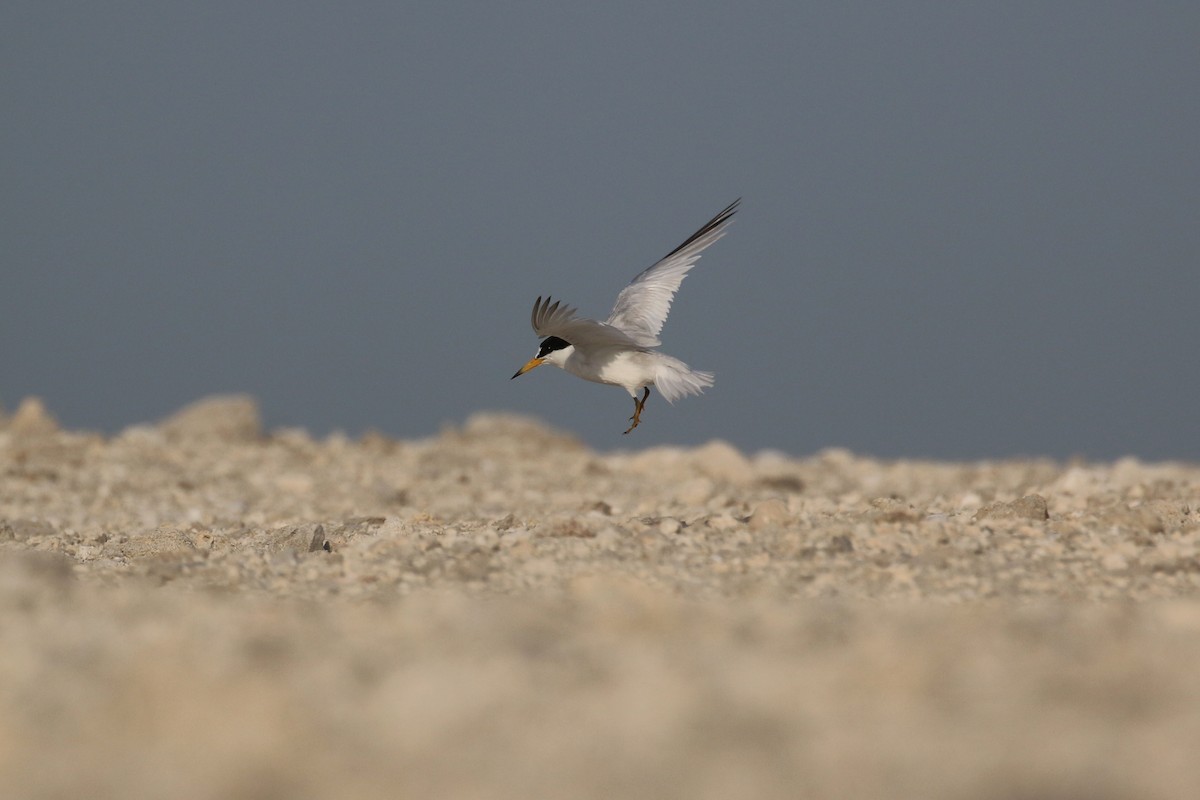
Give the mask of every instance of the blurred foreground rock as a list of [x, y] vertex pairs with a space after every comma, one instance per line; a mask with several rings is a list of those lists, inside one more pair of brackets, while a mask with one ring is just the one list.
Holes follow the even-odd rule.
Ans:
[[26, 397], [21, 402], [11, 418], [6, 421], [8, 430], [15, 436], [33, 436], [54, 434], [60, 430], [57, 420], [47, 411], [42, 400], [37, 397]]
[[211, 396], [187, 406], [161, 422], [158, 427], [167, 437], [177, 439], [216, 439], [229, 442], [245, 442], [257, 439], [262, 433], [260, 415], [257, 403], [253, 398], [245, 395]]
[[110, 439], [62, 430], [36, 401], [23, 402], [0, 435], [0, 791], [4, 797], [614, 797], [1165, 798], [1190, 796], [1200, 777], [1194, 746], [1200, 735], [1200, 467], [1186, 464], [1061, 464], [1045, 460], [948, 463], [873, 460], [836, 449], [798, 460], [779, 453], [743, 454], [724, 442], [597, 455], [571, 436], [518, 416], [483, 414], [419, 442], [263, 430], [251, 398], [202, 400], [155, 426], [135, 426]]

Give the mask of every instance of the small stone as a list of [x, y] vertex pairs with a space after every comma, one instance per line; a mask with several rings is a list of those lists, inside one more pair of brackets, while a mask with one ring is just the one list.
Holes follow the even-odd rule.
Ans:
[[867, 515], [876, 522], [915, 522], [921, 518], [921, 514], [905, 501], [890, 497], [873, 498], [869, 503], [873, 510]]
[[[298, 554], [321, 551], [327, 541], [323, 524], [307, 524], [306, 525], [285, 527], [263, 532], [254, 536], [256, 547], [267, 553], [281, 553], [290, 551]], [[191, 543], [196, 544], [193, 536]]]
[[828, 551], [836, 553], [849, 553], [854, 551], [854, 546], [853, 541], [849, 535], [845, 534], [838, 534], [831, 537], [828, 544]]
[[590, 527], [576, 519], [568, 518], [549, 524], [539, 531], [540, 536], [555, 538], [591, 538], [595, 536], [595, 532]]
[[1049, 518], [1047, 503], [1046, 499], [1040, 495], [1035, 494], [1024, 496], [1012, 502], [996, 502], [983, 507], [972, 517], [972, 521], [980, 521], [986, 519], [1016, 519], [1045, 520]]
[[705, 519], [705, 524], [710, 528], [719, 531], [727, 531], [735, 529], [739, 527], [741, 523], [727, 513], [723, 513], [710, 516]]
[[613, 507], [608, 503], [602, 500], [592, 503], [591, 510], [592, 511], [604, 516], [612, 516], [614, 512]]
[[759, 504], [751, 516], [749, 522], [750, 530], [759, 531], [771, 527], [777, 527], [785, 524], [789, 518], [786, 504], [781, 499], [768, 499]]
[[308, 552], [314, 552], [322, 550], [328, 551], [331, 549], [328, 541], [325, 536], [325, 531], [323, 525], [318, 524], [313, 531], [308, 548]]
[[658, 522], [658, 528], [661, 533], [668, 536], [672, 536], [678, 533], [682, 527], [681, 523], [678, 519], [670, 518], [664, 518]]
[[196, 548], [192, 539], [188, 532], [166, 526], [105, 542], [103, 549], [105, 557], [121, 557], [132, 560], [142, 559], [153, 560], [157, 559], [164, 563], [181, 561], [196, 556]]

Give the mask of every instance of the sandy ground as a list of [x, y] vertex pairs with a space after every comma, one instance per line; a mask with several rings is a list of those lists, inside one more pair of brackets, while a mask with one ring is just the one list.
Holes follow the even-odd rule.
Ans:
[[835, 450], [798, 460], [770, 452], [748, 456], [725, 444], [601, 455], [529, 419], [482, 414], [425, 441], [314, 439], [301, 430], [262, 432], [253, 402], [236, 397], [205, 400], [156, 425], [136, 426], [112, 438], [63, 430], [32, 400], [0, 422], [0, 795], [6, 798], [622, 797], [627, 798], [1186, 798], [1200, 788], [1200, 466], [1180, 464], [878, 461]]

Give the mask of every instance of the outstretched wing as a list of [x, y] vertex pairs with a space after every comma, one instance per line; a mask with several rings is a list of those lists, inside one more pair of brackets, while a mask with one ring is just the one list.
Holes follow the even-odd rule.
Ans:
[[668, 315], [673, 298], [683, 279], [699, 258], [702, 252], [724, 235], [726, 227], [739, 205], [740, 198], [732, 203], [664, 258], [635, 277], [620, 293], [606, 324], [621, 330], [642, 347], [651, 347], [660, 344], [658, 336]]
[[536, 334], [542, 338], [555, 336], [577, 347], [594, 347], [613, 346], [635, 348], [640, 348], [639, 343], [635, 341], [623, 331], [609, 324], [586, 318], [578, 317], [575, 309], [558, 301], [551, 302], [550, 296], [544, 299], [539, 296], [535, 302], [531, 316], [531, 324]]

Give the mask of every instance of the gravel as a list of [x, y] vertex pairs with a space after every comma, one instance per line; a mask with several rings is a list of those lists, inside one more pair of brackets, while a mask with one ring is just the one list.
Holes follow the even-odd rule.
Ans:
[[426, 441], [312, 436], [301, 430], [264, 431], [253, 399], [236, 396], [205, 399], [156, 424], [134, 426], [113, 437], [64, 431], [35, 399], [0, 420], [0, 779], [4, 797], [626, 797], [1189, 798], [1200, 781], [1200, 680], [1200, 466], [1189, 464], [1059, 462], [1037, 459], [958, 463], [883, 461], [832, 449], [801, 459], [774, 452], [745, 454], [721, 440], [693, 449], [659, 447], [602, 454], [531, 419], [483, 413]]

